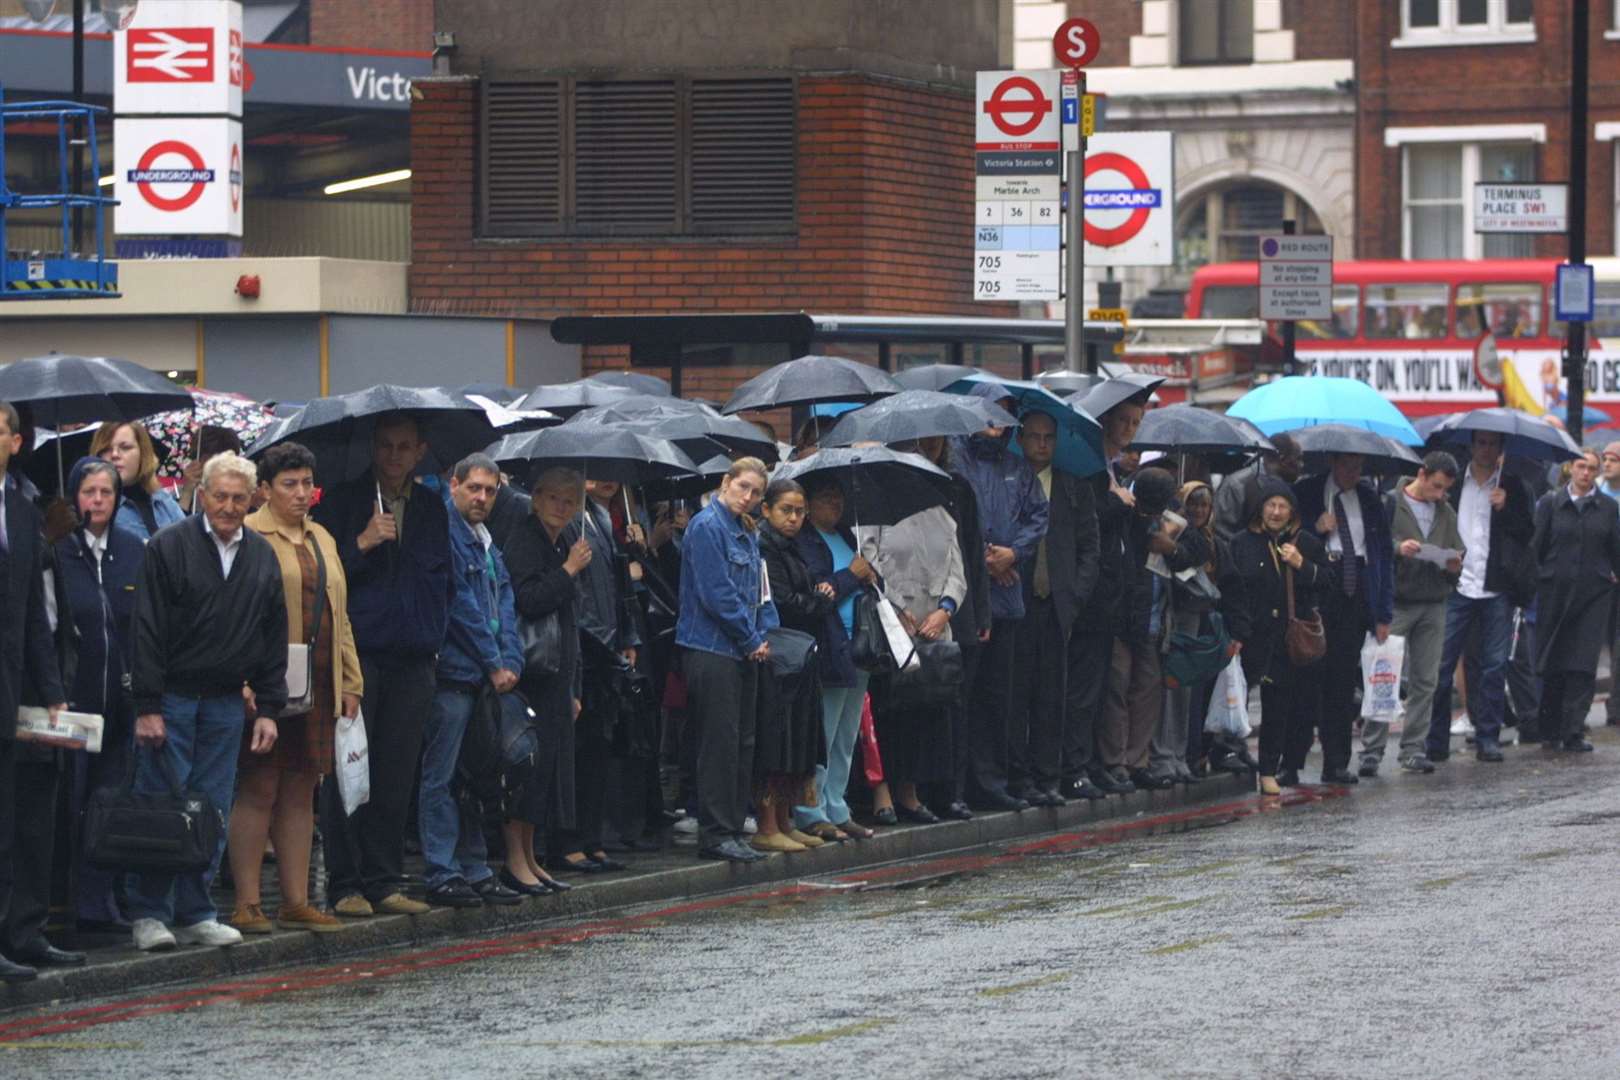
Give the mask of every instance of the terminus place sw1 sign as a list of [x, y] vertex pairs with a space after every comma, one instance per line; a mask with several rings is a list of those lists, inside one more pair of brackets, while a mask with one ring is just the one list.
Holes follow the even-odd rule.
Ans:
[[1479, 182], [1474, 185], [1474, 230], [1478, 233], [1549, 233], [1554, 234], [1567, 232], [1567, 183], [1505, 183]]

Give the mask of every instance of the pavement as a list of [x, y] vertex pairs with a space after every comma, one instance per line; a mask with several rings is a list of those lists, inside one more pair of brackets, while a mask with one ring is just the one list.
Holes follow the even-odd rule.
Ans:
[[[335, 1067], [388, 1076], [492, 1076], [540, 1071], [630, 1077], [867, 1076], [1300, 1078], [1613, 1077], [1620, 1074], [1620, 1018], [1613, 1005], [1620, 922], [1611, 917], [1620, 814], [1620, 730], [1598, 728], [1596, 754], [1574, 755], [1517, 747], [1495, 766], [1459, 752], [1432, 777], [1390, 772], [1352, 788], [1303, 787], [1276, 801], [1208, 787], [1208, 802], [1153, 797], [1112, 818], [995, 815], [982, 821], [988, 842], [869, 866], [812, 866], [786, 858], [724, 874], [727, 890], [542, 921], [480, 917], [429, 943], [403, 945], [324, 965], [305, 964], [0, 1017], [5, 1077], [330, 1077]], [[948, 847], [944, 828], [893, 829], [891, 843]]]

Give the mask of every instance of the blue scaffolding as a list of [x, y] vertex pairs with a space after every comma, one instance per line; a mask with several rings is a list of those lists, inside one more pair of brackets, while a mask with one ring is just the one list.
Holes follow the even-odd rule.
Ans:
[[[49, 100], [7, 104], [0, 87], [0, 258], [0, 300], [99, 298], [118, 297], [117, 265], [107, 259], [105, 249], [105, 207], [116, 205], [117, 199], [97, 194], [74, 194], [70, 182], [70, 130], [76, 121], [83, 121], [92, 179], [101, 176], [96, 117], [107, 109], [68, 101]], [[58, 157], [58, 191], [22, 194], [11, 190], [6, 178], [6, 144], [4, 126], [12, 122], [55, 122]], [[13, 210], [60, 209], [60, 247], [54, 251], [12, 252], [8, 241], [7, 216]], [[77, 207], [94, 210], [95, 254], [91, 258], [73, 250], [73, 212]]]

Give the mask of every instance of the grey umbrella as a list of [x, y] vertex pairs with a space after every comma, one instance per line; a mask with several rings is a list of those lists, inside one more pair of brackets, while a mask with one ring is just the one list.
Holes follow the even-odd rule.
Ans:
[[1100, 419], [1105, 412], [1124, 402], [1139, 398], [1141, 403], [1145, 405], [1152, 392], [1165, 382], [1165, 378], [1132, 373], [1102, 381], [1089, 390], [1067, 399], [1073, 404], [1078, 404], [1091, 416]]
[[697, 466], [672, 442], [616, 426], [590, 424], [565, 424], [557, 427], [505, 437], [486, 451], [508, 472], [536, 471], [553, 466], [572, 468], [588, 478], [634, 483], [695, 473]]
[[886, 445], [933, 437], [969, 436], [990, 427], [1010, 427], [1018, 425], [1017, 418], [993, 402], [976, 397], [928, 390], [906, 390], [843, 415], [829, 432], [821, 437], [819, 445], [828, 447], [849, 446], [863, 442], [874, 442]]
[[905, 388], [942, 391], [968, 377], [984, 373], [978, 368], [963, 365], [943, 364], [927, 364], [908, 368], [893, 375], [895, 381]]
[[660, 377], [645, 373], [621, 370], [601, 371], [588, 377], [587, 381], [628, 389], [640, 394], [668, 398], [672, 396], [670, 384]]
[[633, 397], [645, 396], [635, 390], [592, 379], [583, 379], [570, 382], [540, 386], [510, 407], [517, 411], [544, 410], [559, 416], [569, 416], [588, 408], [615, 403]]
[[1131, 446], [1136, 449], [1157, 450], [1174, 453], [1222, 453], [1233, 452], [1276, 453], [1270, 441], [1218, 413], [1191, 405], [1172, 405], [1148, 410]]
[[705, 404], [673, 398], [641, 395], [608, 405], [594, 407], [577, 413], [567, 423], [571, 425], [603, 425], [628, 426], [639, 433], [674, 441], [697, 462], [719, 452], [737, 456], [755, 456], [772, 465], [780, 458], [775, 442], [759, 428], [741, 418], [724, 416]]
[[1422, 460], [1410, 449], [1397, 441], [1366, 429], [1342, 424], [1322, 424], [1290, 431], [1306, 456], [1306, 468], [1316, 471], [1329, 467], [1331, 456], [1337, 454], [1357, 454], [1362, 456], [1364, 467], [1371, 472], [1403, 474], [1415, 473]]
[[1580, 450], [1566, 431], [1545, 420], [1514, 409], [1494, 407], [1451, 414], [1427, 432], [1427, 442], [1432, 445], [1468, 446], [1475, 431], [1503, 434], [1505, 452], [1511, 456], [1556, 462], [1571, 460], [1580, 456]]
[[1088, 393], [1107, 380], [1107, 376], [1060, 370], [1044, 372], [1037, 376], [1035, 380], [1038, 385], [1061, 397], [1069, 397]]
[[729, 415], [737, 412], [830, 402], [866, 402], [898, 392], [904, 388], [886, 373], [876, 367], [833, 356], [807, 355], [776, 365], [742, 384], [722, 408], [721, 412]]
[[804, 485], [818, 478], [834, 478], [843, 490], [845, 502], [844, 522], [850, 525], [892, 525], [930, 507], [948, 504], [951, 497], [951, 477], [921, 455], [891, 450], [885, 447], [839, 448], [821, 449], [799, 460], [781, 464], [772, 472], [772, 480], [793, 479]]

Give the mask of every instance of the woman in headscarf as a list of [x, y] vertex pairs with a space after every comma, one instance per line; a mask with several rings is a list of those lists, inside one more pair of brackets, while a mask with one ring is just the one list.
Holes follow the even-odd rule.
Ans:
[[[1220, 557], [1212, 527], [1213, 493], [1207, 482], [1193, 481], [1182, 484], [1172, 505], [1187, 522], [1173, 540], [1162, 534], [1165, 561], [1172, 574], [1165, 624], [1166, 643], [1176, 634], [1201, 635], [1214, 632], [1210, 615], [1219, 609], [1221, 595], [1218, 588]], [[1154, 733], [1150, 753], [1149, 774], [1185, 783], [1198, 781], [1186, 758], [1194, 719], [1201, 730], [1208, 682], [1193, 685], [1181, 685], [1164, 690], [1161, 722]]]
[[112, 463], [119, 472], [122, 494], [115, 520], [117, 527], [128, 529], [144, 541], [165, 526], [182, 520], [185, 515], [175, 498], [162, 488], [156, 478], [159, 461], [155, 447], [145, 426], [138, 422], [109, 421], [101, 425], [92, 439], [90, 454]]

